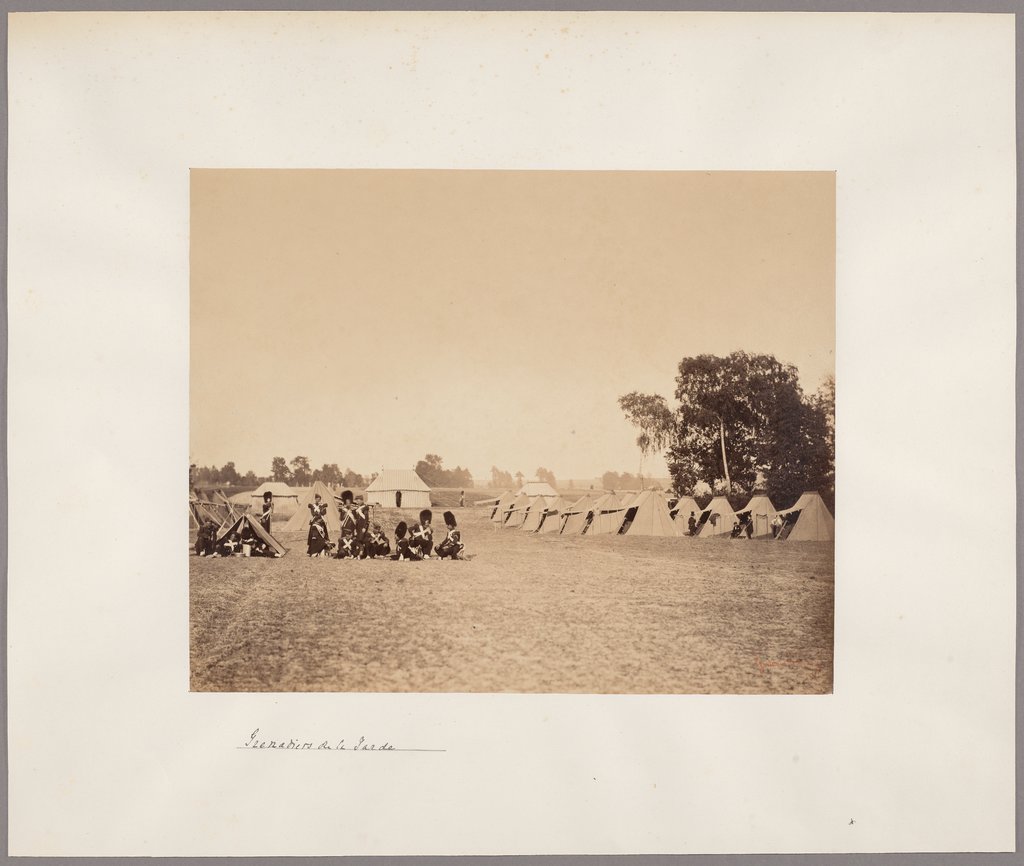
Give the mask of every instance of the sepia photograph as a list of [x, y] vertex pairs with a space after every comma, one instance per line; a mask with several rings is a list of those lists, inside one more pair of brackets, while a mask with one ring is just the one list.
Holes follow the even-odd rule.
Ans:
[[832, 690], [834, 596], [835, 174], [828, 172], [193, 170], [190, 207], [190, 684], [193, 691], [483, 692], [631, 694], [825, 694]]

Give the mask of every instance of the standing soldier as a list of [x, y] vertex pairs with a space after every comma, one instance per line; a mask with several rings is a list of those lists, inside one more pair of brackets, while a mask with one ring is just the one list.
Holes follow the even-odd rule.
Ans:
[[273, 496], [272, 492], [268, 490], [263, 495], [262, 511], [259, 519], [262, 527], [268, 534], [271, 530], [271, 520], [273, 513]]
[[320, 494], [314, 494], [314, 503], [309, 503], [308, 507], [311, 515], [309, 522], [309, 529], [307, 539], [307, 556], [320, 556], [325, 554], [329, 549], [330, 544], [328, 527], [326, 522], [327, 504], [322, 502]]
[[344, 490], [341, 495], [341, 502], [339, 509], [340, 532], [336, 558], [353, 558], [357, 556], [356, 543], [356, 530], [357, 524], [356, 509], [353, 503], [353, 495], [351, 490]]
[[356, 497], [354, 508], [353, 506], [355, 521], [355, 540], [354, 544], [356, 556], [361, 559], [367, 557], [367, 551], [368, 535], [370, 520], [370, 509], [369, 505], [365, 504], [362, 496]]

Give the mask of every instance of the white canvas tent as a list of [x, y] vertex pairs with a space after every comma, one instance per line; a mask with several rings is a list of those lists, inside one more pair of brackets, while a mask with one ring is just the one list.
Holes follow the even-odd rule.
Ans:
[[297, 510], [283, 527], [284, 531], [308, 531], [311, 513], [308, 506], [315, 502], [315, 495], [320, 494], [322, 503], [327, 504], [327, 512], [324, 518], [332, 538], [336, 538], [341, 526], [334, 492], [324, 483], [317, 480], [309, 490], [303, 492], [300, 498]]
[[414, 470], [384, 469], [366, 487], [365, 498], [366, 503], [389, 508], [418, 509], [431, 508], [430, 489]]
[[533, 500], [525, 494], [520, 494], [516, 499], [509, 511], [505, 523], [506, 527], [516, 528], [521, 527], [526, 518], [529, 509]]
[[[625, 518], [627, 507], [623, 503], [623, 497], [612, 493], [607, 493], [594, 503], [592, 519], [583, 531], [588, 535], [617, 534]], [[633, 499], [633, 494], [626, 493], [624, 498]]]
[[549, 503], [555, 502], [557, 498], [539, 496], [532, 499], [523, 524], [519, 528], [524, 531], [536, 531], [540, 526], [546, 514]]
[[[788, 519], [779, 534], [778, 540], [807, 541], [825, 541], [834, 540], [835, 533], [833, 517], [819, 494], [815, 491], [803, 493], [793, 507], [778, 513]], [[795, 522], [791, 522], [794, 513], [796, 517]]]
[[490, 520], [498, 525], [503, 524], [508, 511], [515, 499], [515, 495], [510, 492], [506, 492], [499, 497], [496, 504], [491, 512]]
[[525, 482], [522, 488], [517, 493], [524, 494], [530, 497], [540, 496], [549, 497], [557, 497], [557, 491], [552, 488], [547, 482], [536, 480]]
[[777, 512], [769, 497], [763, 494], [755, 494], [743, 508], [736, 512], [738, 518], [742, 520], [744, 515], [749, 515], [752, 528], [751, 538], [772, 538], [771, 523]]
[[589, 495], [585, 494], [564, 510], [562, 514], [561, 529], [561, 534], [577, 534], [581, 533], [586, 523], [587, 518], [594, 506], [594, 501]]
[[717, 496], [709, 503], [708, 507], [704, 509], [699, 518], [701, 522], [697, 535], [702, 538], [730, 536], [733, 528], [737, 525], [738, 521], [726, 497], [722, 496]]
[[272, 493], [273, 497], [275, 515], [282, 517], [290, 517], [298, 509], [298, 493], [283, 482], [267, 481], [249, 494], [250, 509], [251, 513], [259, 514], [262, 509], [263, 494], [268, 491]]
[[665, 498], [654, 491], [646, 490], [634, 497], [627, 507], [621, 532], [627, 535], [660, 536], [676, 537], [681, 534], [678, 527], [672, 520]]
[[564, 509], [568, 507], [569, 503], [560, 497], [552, 501], [548, 501], [543, 513], [540, 516], [540, 523], [536, 531], [539, 534], [557, 533], [561, 531], [562, 527], [562, 516]]
[[702, 510], [698, 505], [693, 497], [685, 496], [680, 498], [672, 508], [673, 518], [679, 529], [679, 534], [684, 535], [689, 532], [689, 518], [692, 512], [695, 520], [699, 520]]

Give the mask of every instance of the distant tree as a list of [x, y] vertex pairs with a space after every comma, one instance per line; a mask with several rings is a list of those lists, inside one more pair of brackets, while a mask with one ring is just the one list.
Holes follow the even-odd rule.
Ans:
[[292, 470], [292, 483], [298, 486], [308, 486], [311, 480], [311, 469], [308, 457], [302, 456], [296, 456], [290, 463]]
[[438, 455], [428, 453], [423, 460], [418, 461], [414, 468], [417, 474], [429, 487], [440, 487], [445, 486], [444, 481], [443, 459]]
[[619, 476], [619, 487], [623, 489], [633, 489], [637, 488], [640, 482], [639, 478], [626, 471]]
[[241, 479], [241, 484], [245, 486], [258, 486], [259, 480], [253, 471], [249, 469]]
[[189, 467], [189, 489], [191, 490], [195, 485], [195, 480], [198, 468], [196, 464], [192, 463]]
[[650, 454], [661, 453], [667, 446], [675, 429], [675, 417], [663, 396], [645, 394], [634, 391], [620, 397], [618, 402], [628, 421], [640, 431], [636, 441], [641, 453], [639, 472], [640, 486], [643, 487], [643, 469], [644, 459]]
[[366, 488], [366, 479], [360, 474], [347, 467], [342, 478], [342, 482], [346, 488]]
[[275, 457], [272, 459], [271, 474], [272, 480], [276, 482], [288, 482], [291, 478], [291, 472], [284, 457]]
[[525, 476], [520, 470], [515, 473], [516, 487], [522, 487]]
[[237, 485], [239, 482], [239, 475], [235, 467], [234, 462], [228, 462], [220, 469], [220, 483], [228, 485]]
[[446, 473], [448, 476], [448, 482], [446, 486], [463, 489], [468, 488], [473, 486], [473, 478], [471, 473], [468, 468], [464, 468], [457, 466], [454, 470], [450, 470]]
[[535, 473], [538, 480], [546, 482], [554, 489], [557, 485], [556, 477], [553, 472], [543, 467], [539, 467]]
[[337, 463], [333, 464], [323, 464], [321, 468], [314, 473], [314, 480], [319, 480], [326, 485], [334, 487], [342, 484], [342, 474]]
[[491, 466], [491, 479], [492, 487], [496, 489], [503, 488], [511, 488], [514, 483], [513, 476], [507, 471], [500, 470], [495, 466]]
[[605, 489], [612, 490], [619, 488], [621, 486], [619, 473], [612, 471], [606, 471], [601, 478], [602, 485]]

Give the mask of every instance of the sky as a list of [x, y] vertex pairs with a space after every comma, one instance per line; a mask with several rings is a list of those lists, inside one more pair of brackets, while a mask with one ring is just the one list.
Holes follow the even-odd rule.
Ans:
[[[476, 479], [489, 479], [492, 466], [533, 477], [537, 467], [551, 469], [560, 480], [597, 477], [607, 470], [638, 472], [641, 455], [616, 399], [631, 390], [662, 394], [674, 405], [675, 377], [682, 357], [737, 351], [768, 353], [798, 368], [804, 390], [812, 393], [835, 367], [835, 175], [830, 172], [678, 172], [351, 170], [203, 170], [191, 172], [191, 245], [190, 458], [197, 465], [234, 465], [268, 476], [272, 457], [307, 456], [313, 467], [334, 463], [366, 474], [384, 468], [410, 468], [428, 453], [439, 454], [447, 468], [468, 467]], [[663, 457], [648, 457], [645, 475], [667, 476]]]

